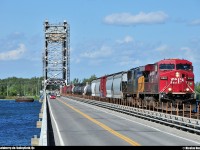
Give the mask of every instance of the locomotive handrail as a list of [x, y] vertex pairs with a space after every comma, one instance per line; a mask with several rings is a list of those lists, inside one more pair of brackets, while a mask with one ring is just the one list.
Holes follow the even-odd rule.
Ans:
[[99, 101], [92, 100], [80, 98], [76, 98], [68, 96], [67, 97], [69, 98], [80, 101], [86, 103], [94, 105], [108, 109], [119, 112], [134, 116], [145, 119], [171, 126], [176, 127], [180, 129], [186, 130], [195, 133], [200, 134], [200, 120], [198, 119], [189, 118], [181, 116], [171, 115], [173, 114], [168, 114], [160, 112], [143, 109], [134, 107], [127, 106], [116, 104]]
[[166, 90], [169, 86], [170, 85], [172, 84], [170, 82], [168, 85], [163, 88], [160, 92], [161, 93]]
[[192, 92], [195, 93], [195, 92], [190, 86], [188, 83], [186, 83]]

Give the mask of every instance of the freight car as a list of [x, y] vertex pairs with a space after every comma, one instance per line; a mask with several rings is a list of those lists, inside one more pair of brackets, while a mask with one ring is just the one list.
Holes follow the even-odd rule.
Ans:
[[120, 72], [113, 74], [105, 76], [102, 77], [92, 81], [91, 88], [92, 92], [92, 96], [107, 98], [116, 98], [121, 99], [125, 98], [126, 91], [127, 87], [127, 72], [125, 71], [121, 72]]
[[[125, 100], [136, 99], [140, 99], [146, 101], [156, 101], [163, 102], [165, 101], [174, 103], [180, 103], [178, 104], [190, 102], [191, 103], [195, 103], [194, 80], [193, 67], [191, 62], [187, 60], [183, 59], [163, 59], [153, 64], [149, 64], [129, 69], [128, 71], [124, 71], [113, 74], [107, 75], [96, 79], [91, 82], [91, 86], [87, 85], [89, 87], [86, 95], [90, 95], [95, 98], [98, 97], [110, 99], [118, 99]], [[72, 93], [85, 95], [84, 90], [83, 91], [85, 85], [81, 85], [83, 90], [72, 90]]]
[[62, 88], [61, 87], [61, 91], [62, 95], [66, 94], [70, 94], [83, 95], [91, 95], [91, 85], [87, 83], [86, 84], [80, 83], [79, 84], [71, 85], [73, 84], [65, 86]]

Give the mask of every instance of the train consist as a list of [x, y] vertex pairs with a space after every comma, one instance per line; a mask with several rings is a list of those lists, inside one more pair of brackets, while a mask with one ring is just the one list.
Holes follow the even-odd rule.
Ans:
[[194, 79], [193, 67], [192, 62], [184, 59], [163, 59], [153, 64], [149, 64], [142, 66], [136, 67], [129, 70], [116, 73], [100, 77], [85, 85], [82, 84], [74, 86], [72, 85], [68, 85], [63, 87], [61, 92], [64, 94], [70, 93], [74, 94], [89, 95], [95, 98], [99, 97], [103, 98], [112, 99], [119, 99], [123, 100], [134, 99], [140, 99], [146, 101], [150, 101], [180, 103], [190, 103], [195, 102]]

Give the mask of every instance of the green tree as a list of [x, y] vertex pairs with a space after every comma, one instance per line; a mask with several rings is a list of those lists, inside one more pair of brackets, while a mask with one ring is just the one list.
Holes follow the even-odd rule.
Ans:
[[15, 96], [19, 94], [22, 96], [25, 95], [31, 96], [38, 95], [40, 90], [42, 89], [42, 85], [43, 77], [34, 77], [30, 79], [26, 78], [9, 77], [9, 78], [4, 79], [0, 79], [0, 96]]
[[89, 78], [85, 78], [81, 80], [77, 78], [74, 78], [71, 83], [75, 85], [80, 84], [86, 84], [87, 82], [90, 83], [94, 80], [97, 79], [96, 75], [91, 75], [91, 77]]
[[78, 78], [74, 78], [72, 82], [72, 84], [77, 85], [75, 84], [80, 84], [81, 82]]
[[88, 82], [89, 83], [90, 83], [94, 80], [97, 79], [96, 75], [92, 75], [91, 77], [87, 79], [85, 78], [84, 78], [82, 83], [85, 84]]
[[200, 92], [200, 82], [197, 82], [195, 85], [195, 92], [196, 90], [199, 94]]

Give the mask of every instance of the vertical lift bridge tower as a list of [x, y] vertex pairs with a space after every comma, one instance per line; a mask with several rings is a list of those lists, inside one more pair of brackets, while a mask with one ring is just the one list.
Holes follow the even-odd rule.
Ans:
[[70, 57], [69, 44], [70, 40], [69, 33], [70, 27], [69, 29], [69, 25], [65, 20], [63, 23], [55, 24], [50, 24], [47, 20], [44, 22], [45, 40], [45, 47], [43, 55], [43, 59], [44, 87], [48, 85], [65, 85], [69, 84], [70, 80]]

